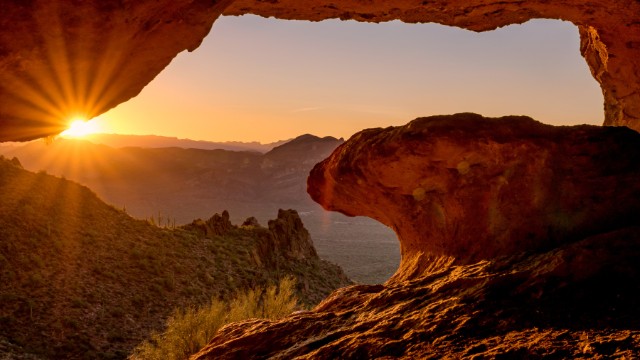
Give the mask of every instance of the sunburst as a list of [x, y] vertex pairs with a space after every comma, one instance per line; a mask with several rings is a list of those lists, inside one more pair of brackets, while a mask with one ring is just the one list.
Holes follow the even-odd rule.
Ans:
[[73, 118], [69, 123], [69, 127], [59, 135], [63, 137], [79, 138], [83, 137], [100, 132], [101, 130], [100, 126], [96, 119], [88, 120], [81, 118]]

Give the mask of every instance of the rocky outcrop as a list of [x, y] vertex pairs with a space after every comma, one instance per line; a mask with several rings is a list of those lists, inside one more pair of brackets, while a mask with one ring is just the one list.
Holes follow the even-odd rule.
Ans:
[[194, 359], [277, 358], [318, 359], [344, 358], [353, 359], [384, 358], [419, 359], [462, 358], [634, 358], [640, 348], [640, 241], [639, 191], [637, 162], [640, 158], [640, 135], [628, 129], [586, 126], [550, 127], [525, 117], [486, 119], [472, 113], [417, 119], [403, 127], [365, 130], [351, 138], [309, 174], [309, 193], [326, 208], [350, 214], [371, 216], [393, 227], [400, 237], [403, 259], [398, 273], [384, 285], [354, 286], [338, 290], [310, 312], [294, 314], [280, 321], [252, 320], [225, 326]]
[[[255, 232], [256, 264], [276, 264], [281, 261], [313, 259], [319, 260], [318, 256], [309, 233], [302, 222], [296, 210], [287, 210], [279, 209], [277, 218], [268, 222], [268, 228], [261, 227], [255, 217], [251, 217], [244, 221], [241, 227]], [[229, 212], [225, 210], [220, 214], [214, 214], [209, 220], [205, 221], [198, 219], [182, 228], [198, 232], [206, 237], [223, 236], [240, 228], [229, 221]]]
[[13, 157], [10, 159], [6, 158], [2, 155], [0, 155], [0, 162], [5, 162], [5, 161], [11, 164], [16, 167], [21, 168], [23, 168], [21, 163], [19, 159], [17, 157]]
[[260, 227], [260, 225], [258, 221], [255, 217], [252, 216], [248, 218], [243, 222], [242, 226], [249, 227]]
[[298, 214], [295, 210], [285, 210], [279, 209], [277, 219], [268, 221], [268, 227], [273, 243], [268, 245], [269, 247], [281, 250], [285, 258], [294, 259], [318, 258], [317, 254], [309, 233], [303, 224]]
[[636, 0], [607, 1], [603, 0], [550, 2], [546, 0], [454, 0], [420, 1], [416, 0], [328, 1], [275, 0], [271, 1], [236, 0], [198, 1], [185, 0], [101, 1], [72, 2], [35, 0], [4, 2], [0, 15], [0, 141], [26, 140], [59, 133], [65, 127], [69, 117], [77, 115], [96, 116], [136, 95], [180, 52], [197, 48], [216, 18], [223, 13], [229, 15], [255, 14], [280, 18], [317, 21], [332, 18], [377, 22], [398, 19], [409, 23], [432, 22], [478, 31], [485, 31], [535, 18], [547, 18], [571, 21], [580, 28], [582, 52], [595, 78], [601, 85], [604, 97], [605, 124], [627, 126], [640, 130], [640, 5]]
[[308, 191], [313, 198], [327, 209], [351, 215], [370, 216], [395, 230], [401, 243], [402, 261], [401, 270], [395, 275], [403, 278], [419, 276], [422, 272], [452, 261], [467, 264], [521, 252], [549, 249], [596, 234], [640, 223], [640, 170], [636, 165], [640, 159], [640, 135], [628, 129], [589, 126], [557, 127], [542, 124], [526, 117], [509, 117], [489, 119], [471, 113], [417, 119], [402, 127], [366, 130], [357, 134], [312, 170], [308, 182]]
[[196, 219], [190, 224], [185, 227], [186, 228], [195, 230], [206, 236], [220, 236], [224, 235], [236, 227], [231, 223], [229, 219], [229, 215], [228, 211], [224, 210], [221, 214], [215, 214], [208, 220], [206, 222], [200, 219]]

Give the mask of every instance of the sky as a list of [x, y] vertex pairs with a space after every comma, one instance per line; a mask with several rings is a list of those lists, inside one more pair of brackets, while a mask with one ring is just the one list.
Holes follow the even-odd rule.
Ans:
[[265, 143], [291, 138], [306, 133], [322, 136], [348, 137], [365, 128], [402, 125], [417, 117], [462, 112], [475, 112], [486, 116], [527, 115], [546, 123], [559, 125], [582, 124], [601, 124], [603, 120], [602, 93], [580, 54], [578, 30], [573, 24], [554, 20], [536, 20], [482, 33], [434, 24], [407, 24], [396, 21], [379, 24], [334, 20], [315, 22], [277, 20], [248, 15], [240, 17], [222, 17], [215, 22], [211, 32], [194, 52], [183, 52], [135, 98], [100, 116], [97, 122], [105, 132], [132, 134], [152, 134], [213, 141], [259, 141]]

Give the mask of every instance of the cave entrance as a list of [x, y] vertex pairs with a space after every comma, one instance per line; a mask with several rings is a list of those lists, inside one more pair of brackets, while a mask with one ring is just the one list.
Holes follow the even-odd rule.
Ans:
[[[164, 135], [199, 140], [269, 142], [292, 138], [307, 133], [323, 136], [347, 137], [363, 128], [401, 125], [417, 117], [462, 112], [475, 112], [486, 116], [527, 115], [544, 122], [561, 125], [602, 123], [602, 94], [579, 51], [578, 29], [570, 23], [552, 20], [538, 20], [481, 33], [433, 24], [406, 24], [397, 21], [379, 24], [331, 20], [318, 23], [266, 19], [253, 16], [219, 18], [199, 49], [192, 54], [182, 54], [138, 96], [101, 117], [111, 128], [123, 133]], [[272, 214], [257, 213], [258, 204], [233, 207], [221, 201], [197, 216], [205, 217], [228, 208], [236, 222], [248, 216], [258, 216], [262, 224], [278, 210], [276, 206], [297, 208], [310, 231], [321, 256], [342, 266], [354, 280], [367, 283], [383, 282], [397, 269], [399, 262], [399, 244], [390, 230], [372, 220], [325, 213], [318, 216], [319, 207], [291, 203], [269, 204]], [[135, 216], [146, 217], [145, 208], [127, 204], [127, 209]], [[156, 202], [149, 211], [161, 209]], [[164, 210], [175, 215], [175, 210]]]

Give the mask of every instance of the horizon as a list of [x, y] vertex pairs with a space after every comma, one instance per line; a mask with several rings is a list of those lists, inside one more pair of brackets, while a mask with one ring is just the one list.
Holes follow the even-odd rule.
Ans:
[[[199, 140], [188, 138], [179, 137], [172, 135], [144, 134], [131, 134], [108, 132], [97, 132], [79, 136], [75, 136], [59, 135], [53, 138], [53, 141], [62, 140], [70, 140], [91, 141], [92, 138], [99, 137], [105, 135], [113, 135], [127, 137], [157, 137], [181, 141], [203, 142], [210, 143], [234, 143], [245, 144], [272, 145], [278, 143], [286, 143], [302, 136], [309, 135], [319, 138], [331, 137], [340, 140], [346, 141], [347, 139], [340, 137], [336, 137], [329, 135], [320, 135], [309, 133], [300, 134], [290, 138], [282, 139], [270, 142], [250, 141], [228, 140], [219, 141], [205, 140]], [[0, 146], [19, 146], [37, 142], [47, 142], [51, 140], [45, 138], [41, 138], [22, 142], [0, 142]]]

